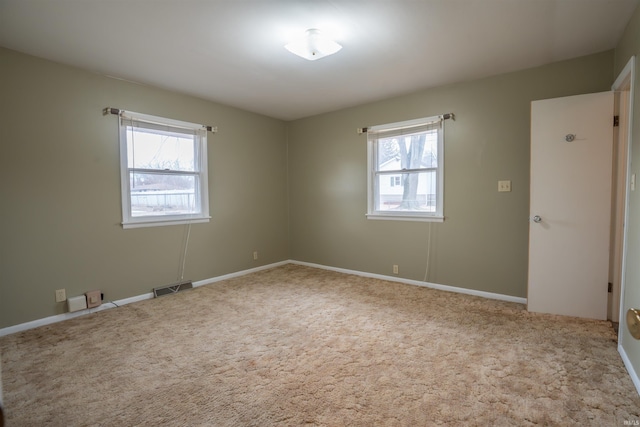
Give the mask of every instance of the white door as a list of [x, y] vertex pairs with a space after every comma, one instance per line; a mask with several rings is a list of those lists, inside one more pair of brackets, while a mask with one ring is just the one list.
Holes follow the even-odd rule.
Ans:
[[528, 311], [598, 319], [607, 319], [609, 255], [612, 201], [611, 197], [612, 175], [613, 113], [614, 97], [612, 91], [537, 101], [533, 101], [531, 107], [531, 157], [528, 298]]

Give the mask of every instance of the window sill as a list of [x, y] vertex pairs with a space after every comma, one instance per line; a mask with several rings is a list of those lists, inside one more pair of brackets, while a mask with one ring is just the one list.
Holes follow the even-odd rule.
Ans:
[[384, 220], [407, 221], [434, 222], [444, 222], [445, 216], [434, 216], [414, 215], [408, 214], [404, 215], [400, 214], [381, 214], [366, 214], [367, 219], [374, 220]]
[[155, 220], [151, 221], [147, 220], [131, 221], [122, 223], [123, 229], [148, 227], [165, 226], [186, 224], [205, 223], [209, 222], [211, 217], [207, 216], [207, 217], [188, 218]]

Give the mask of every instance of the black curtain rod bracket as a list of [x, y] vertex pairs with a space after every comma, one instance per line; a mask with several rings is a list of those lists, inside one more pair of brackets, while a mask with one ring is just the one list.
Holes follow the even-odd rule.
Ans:
[[103, 109], [103, 115], [113, 114], [114, 115], [119, 115], [121, 110], [120, 110], [116, 108], [107, 107]]

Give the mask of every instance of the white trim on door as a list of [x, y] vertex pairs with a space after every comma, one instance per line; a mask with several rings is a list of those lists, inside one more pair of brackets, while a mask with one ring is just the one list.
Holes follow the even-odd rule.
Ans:
[[[619, 132], [619, 135], [626, 134], [626, 183], [630, 183], [631, 167], [631, 151], [633, 112], [634, 85], [635, 75], [635, 56], [632, 56], [627, 63], [613, 84], [611, 89], [614, 91], [628, 91], [626, 114], [621, 123], [626, 126], [626, 132]], [[626, 228], [622, 234], [622, 249], [621, 254], [622, 258], [619, 271], [620, 283], [619, 289], [614, 290], [614, 294], [620, 296], [617, 300], [618, 316], [612, 315], [614, 321], [619, 321], [624, 319], [624, 303], [625, 275], [628, 234]], [[622, 227], [628, 223], [628, 205], [630, 194], [630, 185], [625, 185], [624, 209], [623, 222]], [[618, 335], [618, 339], [621, 344], [623, 324], [619, 329]], [[615, 142], [619, 145], [619, 140]]]

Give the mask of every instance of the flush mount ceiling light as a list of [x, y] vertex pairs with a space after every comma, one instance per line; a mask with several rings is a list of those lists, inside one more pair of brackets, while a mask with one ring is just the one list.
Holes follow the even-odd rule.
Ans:
[[332, 40], [327, 38], [321, 34], [319, 30], [315, 29], [308, 29], [303, 36], [286, 45], [285, 48], [291, 52], [305, 59], [313, 61], [333, 54], [339, 51], [343, 47]]

